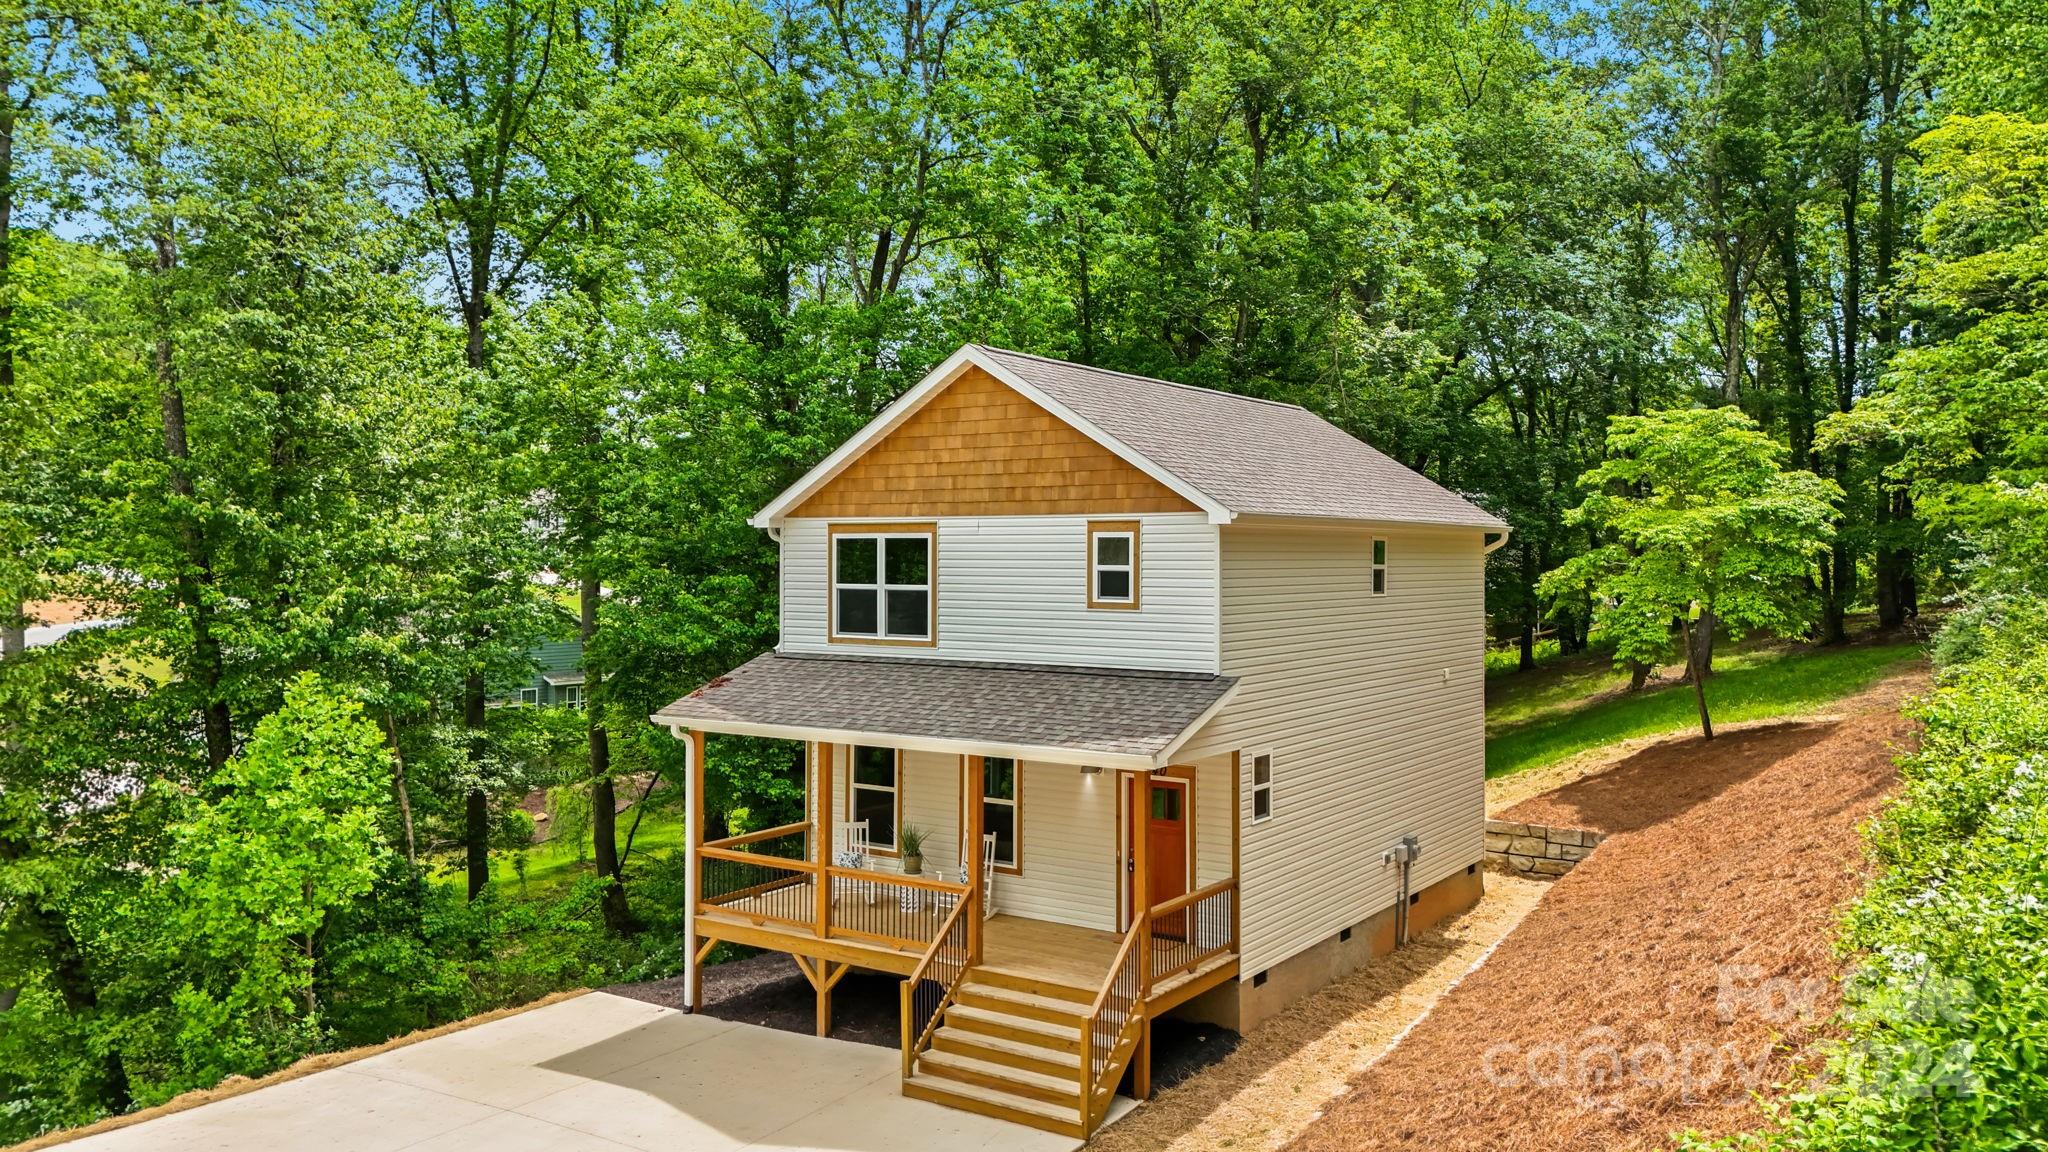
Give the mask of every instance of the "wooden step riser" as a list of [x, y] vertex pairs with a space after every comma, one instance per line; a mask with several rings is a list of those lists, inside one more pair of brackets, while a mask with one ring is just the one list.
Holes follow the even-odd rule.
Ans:
[[1078, 1112], [1079, 1088], [1078, 1081], [1069, 1088], [1057, 1089], [1010, 1079], [999, 1074], [920, 1059], [917, 1070], [920, 1074], [988, 1088], [1018, 1096], [1041, 1101], [1050, 1104], [1071, 1106]]
[[1096, 994], [1095, 990], [1060, 984], [1038, 978], [994, 969], [977, 967], [970, 970], [966, 979], [967, 987], [978, 984], [1073, 1002], [1083, 1009], [1091, 1004]]
[[949, 1012], [946, 1017], [946, 1026], [966, 1031], [987, 1035], [1057, 1051], [1078, 1054], [1081, 1048], [1081, 1040], [1078, 1031], [1070, 1035], [1053, 1036], [1034, 1030], [994, 1021], [984, 1020]]
[[1013, 1122], [1077, 1139], [1084, 1139], [1087, 1135], [1079, 1121], [1078, 1103], [1075, 1110], [1075, 1120], [1057, 1120], [1007, 1107], [997, 1103], [933, 1089], [927, 1085], [907, 1083], [902, 1084], [902, 1095], [958, 1109]]
[[990, 994], [982, 990], [963, 985], [956, 997], [957, 1003], [1003, 1014], [1078, 1028], [1086, 1019], [1086, 1006], [1076, 1004], [1071, 1011], [1042, 1004], [1021, 1002]]
[[[974, 1042], [981, 1033], [952, 1035], [943, 1032], [933, 1037], [931, 1047], [936, 1050], [1037, 1073], [1074, 1080], [1078, 1086], [1079, 1072], [1076, 1062], [1038, 1057], [991, 1045], [984, 1045]], [[1043, 1049], [1050, 1055], [1053, 1050]]]

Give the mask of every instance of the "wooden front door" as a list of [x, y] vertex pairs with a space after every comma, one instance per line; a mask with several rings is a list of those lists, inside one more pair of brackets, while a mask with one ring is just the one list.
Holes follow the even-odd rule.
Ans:
[[[1145, 909], [1185, 894], [1188, 890], [1188, 836], [1189, 794], [1188, 781], [1161, 776], [1139, 777], [1137, 787], [1140, 797], [1134, 808], [1131, 832], [1133, 845], [1141, 841], [1147, 846], [1146, 864], [1148, 899], [1135, 907], [1140, 915]], [[1184, 935], [1181, 916], [1162, 919], [1154, 928], [1155, 935], [1179, 939]]]

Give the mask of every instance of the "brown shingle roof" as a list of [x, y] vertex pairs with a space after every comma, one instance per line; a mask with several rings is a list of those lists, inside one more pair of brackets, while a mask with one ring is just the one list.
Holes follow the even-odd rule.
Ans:
[[1082, 763], [1094, 756], [1123, 763], [1162, 756], [1228, 696], [1236, 679], [1209, 674], [844, 655], [818, 655], [766, 653], [656, 712], [652, 721], [712, 731], [877, 743], [975, 746], [1029, 756], [1035, 751]]
[[1491, 529], [1505, 528], [1503, 521], [1299, 406], [1095, 368], [978, 345], [976, 350], [1234, 513], [1454, 525]]

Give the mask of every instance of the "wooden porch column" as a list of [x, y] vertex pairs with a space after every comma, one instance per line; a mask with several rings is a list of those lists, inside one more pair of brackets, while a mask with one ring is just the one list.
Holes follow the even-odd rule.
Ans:
[[832, 884], [827, 871], [832, 862], [835, 850], [832, 813], [833, 797], [833, 745], [822, 741], [814, 744], [815, 812], [815, 833], [813, 839], [814, 884], [816, 900], [814, 931], [821, 938], [829, 935]]
[[702, 943], [695, 929], [701, 894], [701, 855], [699, 850], [703, 844], [705, 739], [701, 731], [691, 730], [686, 737], [687, 785], [686, 845], [685, 974], [685, 1009], [691, 1012], [700, 1012], [703, 1006], [702, 985]]
[[1133, 812], [1136, 817], [1132, 836], [1133, 868], [1132, 904], [1138, 932], [1135, 946], [1140, 962], [1140, 992], [1137, 1009], [1142, 1018], [1138, 1048], [1133, 1057], [1133, 1086], [1136, 1099], [1148, 1099], [1150, 1087], [1150, 1030], [1149, 1001], [1151, 989], [1152, 954], [1151, 928], [1152, 922], [1149, 879], [1149, 832], [1151, 805], [1151, 775], [1147, 773], [1133, 775]]
[[966, 813], [966, 841], [963, 847], [968, 858], [962, 862], [968, 877], [975, 906], [968, 924], [970, 964], [980, 964], [983, 959], [983, 926], [986, 910], [980, 906], [985, 897], [982, 888], [982, 861], [985, 814], [985, 759], [981, 756], [968, 756], [966, 760], [962, 784]]

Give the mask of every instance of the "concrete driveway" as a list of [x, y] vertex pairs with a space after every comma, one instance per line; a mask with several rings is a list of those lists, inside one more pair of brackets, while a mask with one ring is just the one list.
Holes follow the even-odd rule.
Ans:
[[855, 1152], [967, 1152], [974, 1149], [1069, 1152], [1079, 1141], [899, 1096], [900, 1055], [892, 1050], [695, 1016], [609, 994], [592, 993], [67, 1145], [81, 1152], [198, 1152], [625, 1152], [714, 1152], [742, 1148]]

